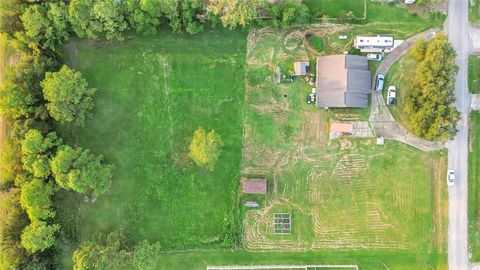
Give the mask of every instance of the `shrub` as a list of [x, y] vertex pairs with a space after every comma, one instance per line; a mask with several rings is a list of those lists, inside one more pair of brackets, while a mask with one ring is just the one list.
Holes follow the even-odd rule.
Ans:
[[322, 38], [317, 36], [312, 36], [309, 40], [310, 43], [313, 48], [318, 52], [322, 52], [324, 49], [324, 42]]
[[221, 148], [223, 144], [219, 135], [213, 130], [212, 130], [207, 134], [204, 128], [200, 127], [195, 132], [189, 147], [189, 156], [197, 165], [201, 167], [205, 167], [211, 171], [213, 171], [216, 163], [221, 152]]

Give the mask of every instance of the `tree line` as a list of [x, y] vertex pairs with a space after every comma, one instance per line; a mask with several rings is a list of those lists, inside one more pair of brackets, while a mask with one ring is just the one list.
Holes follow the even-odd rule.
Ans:
[[[64, 1], [0, 0], [0, 37], [4, 43], [15, 51], [15, 55], [4, 71], [4, 77], [0, 89], [0, 113], [8, 122], [9, 132], [2, 145], [0, 163], [0, 269], [56, 269], [54, 258], [61, 251], [67, 240], [58, 238], [65, 229], [60, 224], [55, 201], [57, 197], [82, 195], [93, 198], [107, 192], [111, 184], [114, 166], [106, 162], [103, 157], [63, 139], [56, 129], [61, 124], [69, 129], [84, 126], [94, 106], [93, 97], [97, 90], [91, 87], [80, 73], [63, 64], [62, 45], [74, 36], [91, 39], [121, 39], [126, 30], [148, 35], [156, 34], [161, 27], [169, 26], [173, 32], [200, 33], [207, 26], [221, 25], [228, 29], [269, 26], [277, 28], [310, 22], [311, 15], [307, 7], [293, 0], [268, 1], [264, 0], [120, 0], [78, 0]], [[133, 247], [127, 245], [122, 232], [114, 232], [106, 236], [97, 236], [82, 244], [74, 253], [74, 269], [113, 269], [132, 265], [138, 269], [155, 269], [151, 259], [156, 257], [160, 249], [159, 243], [141, 242]]]
[[455, 85], [455, 75], [458, 69], [455, 63], [456, 55], [455, 51], [444, 34], [437, 34], [432, 40], [428, 41], [421, 39], [412, 47], [411, 54], [417, 63], [417, 65], [412, 82], [412, 86], [406, 98], [405, 107], [405, 111], [409, 118], [411, 128], [416, 135], [429, 140], [437, 140], [444, 141], [453, 138], [457, 132], [457, 124], [460, 114], [453, 105], [455, 101], [454, 89]]
[[[34, 48], [56, 50], [74, 34], [81, 38], [97, 39], [101, 38], [112, 39], [121, 39], [124, 31], [130, 30], [144, 34], [155, 34], [162, 25], [168, 25], [175, 32], [185, 32], [191, 34], [197, 34], [204, 30], [205, 24], [214, 25], [221, 24], [228, 29], [271, 26], [276, 28], [289, 26], [295, 23], [304, 24], [310, 22], [312, 16], [307, 6], [292, 0], [269, 1], [265, 0], [212, 0], [208, 1], [200, 0], [126, 0], [122, 1], [110, 0], [72, 0], [68, 5], [64, 2], [34, 1], [23, 3], [19, 0], [2, 0], [0, 18], [2, 31], [16, 36]], [[25, 31], [17, 32], [22, 26]]]

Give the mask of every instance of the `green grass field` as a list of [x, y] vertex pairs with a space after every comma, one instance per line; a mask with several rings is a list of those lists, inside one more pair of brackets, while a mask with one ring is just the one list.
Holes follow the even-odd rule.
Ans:
[[324, 43], [322, 38], [317, 36], [312, 36], [309, 40], [309, 41], [311, 45], [317, 52], [321, 52], [324, 51], [325, 47]]
[[470, 249], [472, 253], [472, 261], [476, 262], [480, 261], [480, 224], [479, 220], [480, 216], [480, 208], [478, 203], [480, 199], [480, 112], [471, 112], [470, 117], [470, 149], [468, 161], [469, 168], [468, 175], [469, 180], [468, 185], [468, 208], [469, 230], [469, 239]]
[[470, 93], [476, 94], [480, 93], [480, 57], [478, 56], [471, 55], [468, 59], [468, 86]]
[[480, 0], [469, 0], [469, 21], [476, 24], [480, 23]]
[[311, 11], [315, 14], [319, 15], [320, 14], [324, 14], [330, 17], [336, 17], [342, 12], [347, 12], [352, 11], [355, 16], [360, 18], [364, 16], [364, 0], [304, 0], [303, 3], [308, 6]]
[[262, 265], [307, 264], [353, 264], [358, 265], [360, 269], [377, 270], [386, 270], [385, 264], [390, 270], [423, 270], [440, 269], [445, 270], [448, 268], [435, 265], [446, 264], [446, 256], [428, 256], [421, 254], [410, 252], [397, 252], [379, 251], [375, 252], [367, 251], [353, 251], [323, 250], [321, 251], [293, 252], [259, 252], [237, 251], [208, 251], [186, 252], [164, 254], [158, 258], [157, 270], [204, 270], [207, 265]]
[[397, 94], [396, 104], [392, 106], [388, 106], [389, 110], [397, 121], [403, 126], [409, 129], [410, 125], [408, 117], [404, 110], [407, 95], [412, 85], [412, 79], [415, 75], [416, 63], [414, 59], [410, 54], [406, 54], [395, 63], [393, 65], [389, 71], [386, 77], [384, 96], [385, 100], [387, 96], [387, 90], [388, 86], [392, 85], [396, 86], [397, 90], [396, 96]]
[[[221, 246], [225, 235], [233, 235], [237, 232], [236, 197], [242, 142], [242, 118], [244, 87], [244, 69], [246, 42], [246, 34], [242, 32], [214, 31], [195, 36], [183, 36], [162, 32], [160, 37], [130, 38], [117, 43], [103, 42], [73, 41], [68, 48], [70, 63], [85, 76], [92, 86], [99, 89], [95, 97], [95, 109], [92, 117], [83, 128], [77, 130], [79, 144], [105, 156], [106, 160], [116, 165], [111, 191], [93, 203], [81, 203], [81, 240], [89, 239], [94, 232], [108, 232], [115, 229], [124, 229], [129, 241], [137, 242], [146, 239], [161, 241], [163, 249], [170, 249]], [[187, 157], [189, 141], [198, 127], [217, 130], [225, 145], [219, 162], [213, 172], [198, 167]]]

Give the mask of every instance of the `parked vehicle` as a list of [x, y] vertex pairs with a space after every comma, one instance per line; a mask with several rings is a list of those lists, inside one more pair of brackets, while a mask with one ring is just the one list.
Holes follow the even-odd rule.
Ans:
[[382, 60], [382, 56], [380, 54], [376, 54], [371, 53], [367, 54], [367, 59], [369, 60], [376, 61], [380, 61]]
[[449, 186], [453, 186], [455, 182], [455, 171], [453, 170], [448, 170], [447, 175], [447, 185]]
[[394, 86], [390, 86], [388, 87], [387, 96], [387, 104], [390, 105], [394, 105], [396, 101], [396, 87]]
[[380, 93], [383, 92], [384, 83], [385, 77], [383, 74], [378, 74], [376, 81], [376, 91]]

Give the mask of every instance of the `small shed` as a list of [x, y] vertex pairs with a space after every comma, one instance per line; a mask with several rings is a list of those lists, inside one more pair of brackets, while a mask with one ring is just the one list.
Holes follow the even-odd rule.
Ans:
[[294, 75], [297, 76], [305, 76], [309, 70], [309, 62], [307, 61], [299, 61], [294, 63]]
[[353, 132], [353, 125], [352, 123], [348, 123], [333, 122], [330, 126], [330, 130], [331, 132], [335, 132], [343, 134], [351, 135]]
[[266, 194], [267, 190], [267, 183], [265, 179], [246, 179], [242, 181], [242, 193], [247, 194]]

